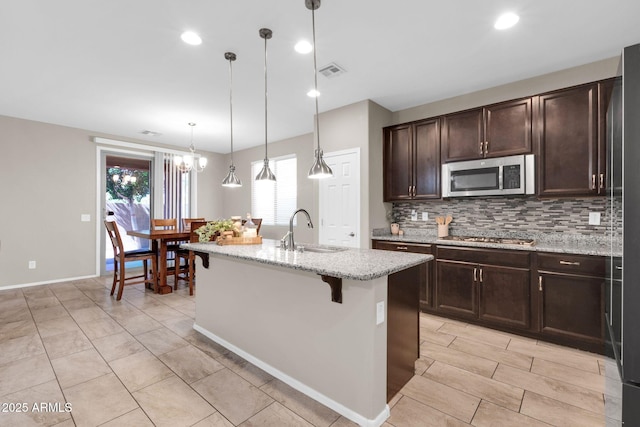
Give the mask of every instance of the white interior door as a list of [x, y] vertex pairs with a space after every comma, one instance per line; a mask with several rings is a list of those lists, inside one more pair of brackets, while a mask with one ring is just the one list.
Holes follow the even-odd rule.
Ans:
[[355, 149], [325, 154], [324, 159], [334, 172], [334, 177], [327, 179], [319, 180], [319, 209], [320, 219], [319, 242], [323, 244], [343, 246], [356, 248], [360, 247], [360, 162], [360, 156], [359, 149]]

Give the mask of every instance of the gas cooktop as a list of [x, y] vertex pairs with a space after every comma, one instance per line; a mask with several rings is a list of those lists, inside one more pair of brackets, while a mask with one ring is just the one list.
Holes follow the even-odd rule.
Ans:
[[469, 242], [489, 243], [502, 244], [509, 244], [527, 246], [533, 246], [536, 242], [532, 239], [505, 238], [491, 237], [460, 236], [453, 236], [449, 236], [438, 238], [444, 240], [456, 241]]

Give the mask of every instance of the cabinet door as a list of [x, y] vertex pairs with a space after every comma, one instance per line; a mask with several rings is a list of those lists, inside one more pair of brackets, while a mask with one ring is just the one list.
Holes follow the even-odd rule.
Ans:
[[530, 270], [526, 269], [481, 265], [478, 284], [479, 290], [479, 318], [484, 321], [500, 324], [507, 326], [528, 329], [530, 325]]
[[476, 285], [474, 278], [474, 271], [477, 275], [477, 265], [463, 262], [437, 260], [436, 265], [437, 273], [436, 297], [437, 311], [444, 313], [448, 313], [476, 320], [478, 312], [478, 307]]
[[485, 129], [484, 136], [486, 157], [495, 157], [522, 154], [527, 154], [532, 152], [531, 140], [531, 123], [532, 117], [531, 102], [531, 98], [517, 100], [493, 105], [484, 108], [485, 122]]
[[412, 177], [412, 126], [409, 124], [385, 128], [384, 131], [384, 158], [383, 162], [384, 172], [384, 201], [405, 200], [410, 199], [410, 188], [413, 184]]
[[538, 273], [541, 280], [539, 287], [540, 295], [541, 330], [542, 334], [569, 339], [569, 345], [573, 341], [588, 342], [599, 345], [603, 343], [604, 335], [604, 326], [603, 322], [604, 314], [604, 279], [591, 277], [549, 273]]
[[538, 174], [539, 196], [588, 195], [597, 194], [598, 176], [598, 84], [590, 84], [539, 96], [539, 107], [536, 134], [539, 142]]
[[483, 156], [483, 146], [480, 145], [483, 140], [483, 112], [481, 108], [448, 115], [443, 117], [442, 134], [442, 161], [444, 162], [482, 158]]
[[439, 118], [419, 122], [414, 124], [414, 180], [415, 190], [414, 199], [427, 199], [440, 198], [441, 191], [440, 180], [441, 171], [440, 162], [440, 139]]

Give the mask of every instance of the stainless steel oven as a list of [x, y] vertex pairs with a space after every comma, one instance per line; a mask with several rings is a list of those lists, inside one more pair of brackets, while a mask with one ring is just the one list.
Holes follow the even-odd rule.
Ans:
[[456, 197], [502, 195], [516, 195], [535, 194], [535, 166], [534, 155], [520, 155], [449, 163], [442, 165], [442, 197]]

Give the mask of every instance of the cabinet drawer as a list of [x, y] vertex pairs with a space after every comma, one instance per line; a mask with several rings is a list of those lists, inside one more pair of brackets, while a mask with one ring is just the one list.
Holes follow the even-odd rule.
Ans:
[[576, 274], [600, 277], [605, 277], [605, 258], [600, 256], [578, 255], [550, 253], [539, 253], [537, 256], [537, 262], [538, 270], [552, 271], [566, 273]]
[[468, 262], [482, 264], [490, 264], [511, 267], [530, 268], [530, 253], [526, 251], [516, 251], [489, 249], [472, 247], [467, 248], [443, 246], [437, 246], [437, 258], [451, 260]]
[[373, 241], [373, 248], [377, 249], [395, 251], [401, 251], [415, 253], [432, 254], [432, 246], [428, 244], [407, 243], [403, 242], [379, 241]]

